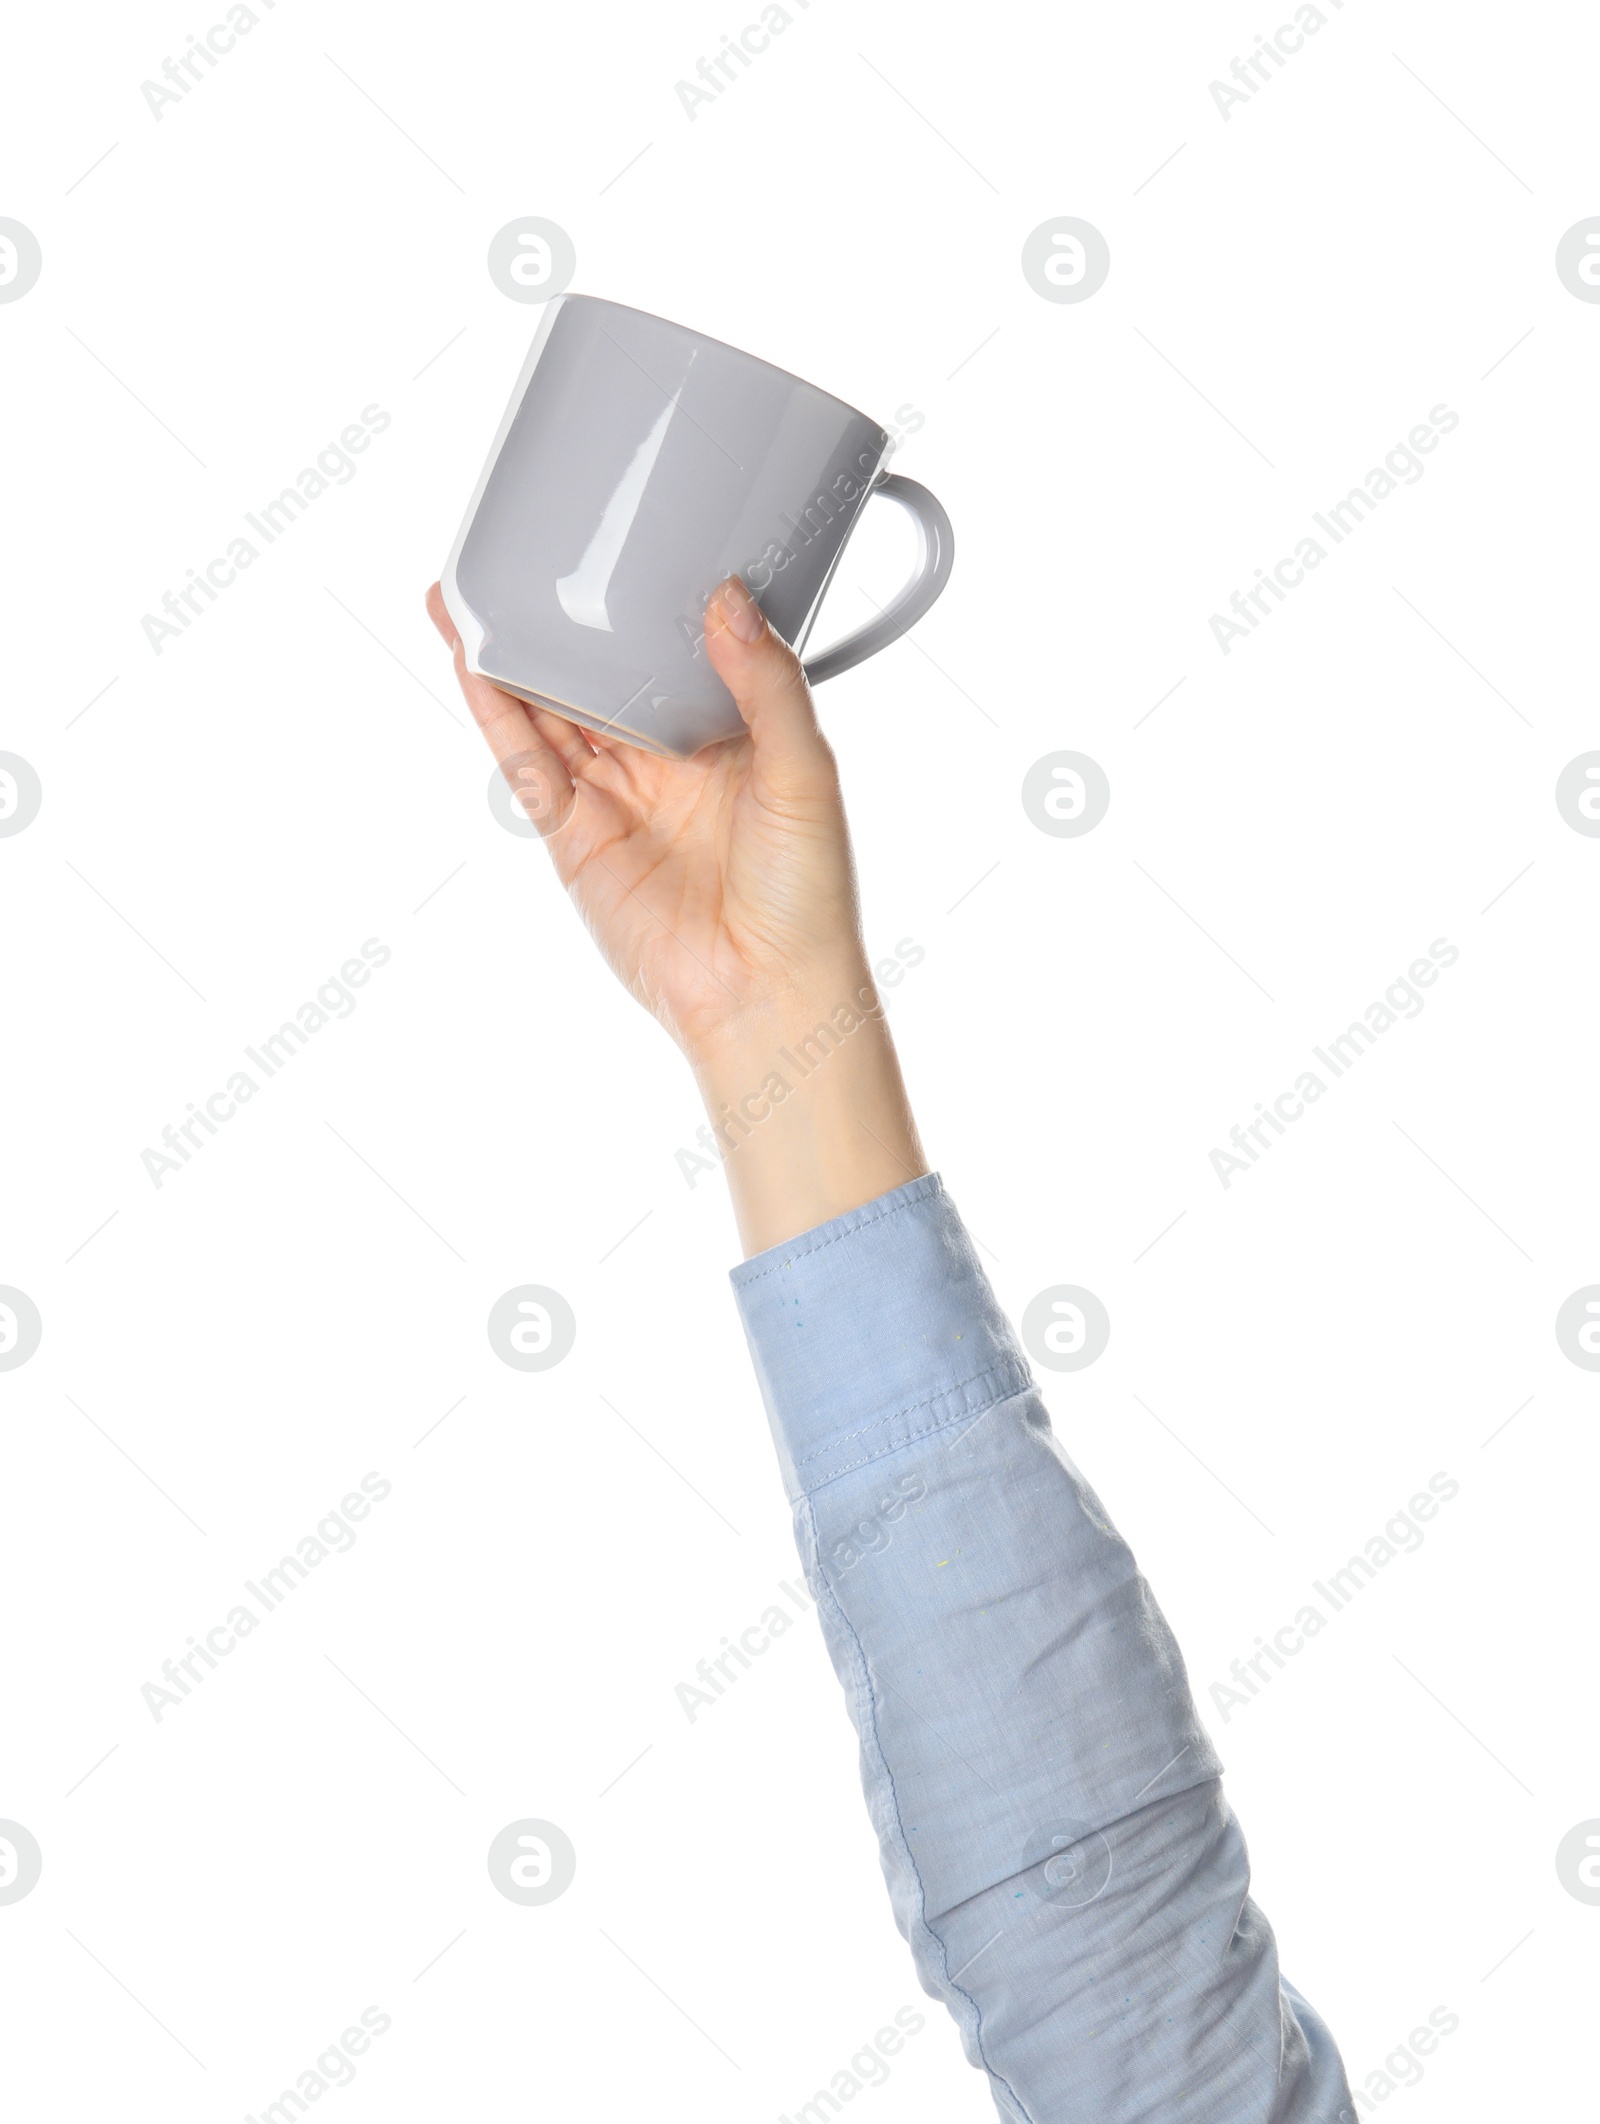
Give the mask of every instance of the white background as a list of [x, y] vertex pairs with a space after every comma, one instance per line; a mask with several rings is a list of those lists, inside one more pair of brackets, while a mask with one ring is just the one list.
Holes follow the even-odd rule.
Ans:
[[[40, 774], [41, 815], [0, 850], [10, 1031], [1, 1277], [41, 1308], [39, 1353], [0, 1379], [6, 1645], [0, 1808], [43, 1847], [40, 1886], [0, 1912], [6, 2079], [29, 2118], [254, 2116], [371, 2004], [393, 2019], [332, 2106], [348, 2118], [792, 2115], [907, 2003], [930, 2018], [861, 2107], [882, 2124], [992, 2113], [891, 1925], [837, 1688], [810, 1620], [691, 1726], [673, 1690], [796, 1576], [787, 1515], [724, 1274], [737, 1247], [719, 1176], [689, 1189], [674, 1157], [700, 1120], [682, 1063], [606, 975], [532, 845], [493, 823], [485, 755], [422, 609], [537, 319], [487, 276], [490, 237], [530, 213], [571, 232], [579, 288], [665, 314], [780, 362], [877, 415], [922, 414], [897, 463], [939, 493], [957, 526], [955, 578], [915, 637], [827, 687], [877, 952], [914, 937], [927, 957], [889, 1000], [924, 1134], [1014, 1316], [1047, 1284], [1088, 1285], [1113, 1321], [1098, 1364], [1046, 1380], [1056, 1427], [1131, 1540], [1185, 1648], [1290, 1975], [1332, 2024], [1357, 2087], [1439, 2005], [1461, 2024], [1393, 2102], [1409, 2121], [1566, 2114], [1583, 2080], [1600, 1913], [1560, 1887], [1556, 1843], [1599, 1810], [1590, 1593], [1600, 1380], [1561, 1355], [1555, 1310], [1600, 1274], [1594, 1108], [1596, 842], [1558, 815], [1557, 772], [1600, 741], [1592, 619], [1598, 308], [1572, 299], [1552, 265], [1561, 232], [1599, 209], [1588, 10], [1353, 1], [1226, 122], [1208, 90], [1289, 5], [1005, 10], [939, 24], [925, 9], [819, 0], [692, 121], [674, 86], [758, 8], [280, 5], [157, 121], [140, 86], [225, 10], [101, 3], [8, 30], [0, 208], [39, 236], [42, 279], [0, 317], [6, 436], [4, 747]], [[1208, 1690], [1439, 1470], [1461, 1493], [1296, 1662], [1223, 1724]], [[1439, 403], [1460, 425], [1370, 520], [1226, 658], [1207, 624]], [[295, 1595], [158, 1724], [139, 1693], [372, 1469], [393, 1493]], [[1460, 961], [1285, 1138], [1224, 1190], [1209, 1156], [1439, 937]], [[393, 421], [337, 485], [157, 657], [140, 622], [372, 403]], [[159, 1190], [140, 1159], [370, 937], [393, 954], [357, 999]], [[493, 1833], [521, 1816], [559, 1823], [578, 1849], [576, 1885], [537, 1910], [497, 1895], [483, 1861]], [[555, 1371], [508, 1370], [483, 1332], [493, 1299], [526, 1281], [566, 1294], [579, 1338]], [[1040, 300], [1018, 263], [1029, 231], [1067, 213], [1105, 231], [1111, 278], [1082, 305]], [[1110, 815], [1077, 841], [1036, 832], [1018, 798], [1033, 761], [1071, 747], [1105, 768]], [[823, 633], [858, 623], [901, 572], [891, 532], [865, 531], [845, 558]]]

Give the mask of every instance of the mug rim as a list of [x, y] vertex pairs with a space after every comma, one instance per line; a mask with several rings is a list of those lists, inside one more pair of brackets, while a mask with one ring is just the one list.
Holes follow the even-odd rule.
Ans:
[[637, 316], [686, 334], [694, 339], [733, 355], [825, 400], [865, 423], [889, 440], [890, 432], [884, 425], [858, 407], [811, 381], [743, 348], [675, 320], [607, 297], [588, 294], [579, 290], [565, 289], [549, 300], [552, 309], [570, 300]]

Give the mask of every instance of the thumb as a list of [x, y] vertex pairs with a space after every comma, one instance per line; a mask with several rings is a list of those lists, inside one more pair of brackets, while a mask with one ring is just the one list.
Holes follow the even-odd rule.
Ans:
[[832, 774], [831, 754], [818, 725], [811, 696], [799, 659], [772, 627], [754, 598], [736, 574], [720, 584], [709, 602], [705, 619], [705, 639], [711, 663], [729, 690], [751, 734], [758, 760], [765, 769], [783, 775], [820, 769]]

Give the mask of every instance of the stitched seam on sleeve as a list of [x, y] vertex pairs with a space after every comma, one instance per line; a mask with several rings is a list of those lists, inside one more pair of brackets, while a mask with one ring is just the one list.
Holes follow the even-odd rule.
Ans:
[[751, 1275], [742, 1277], [737, 1269], [734, 1273], [735, 1289], [742, 1291], [771, 1275], [788, 1269], [796, 1263], [902, 1212], [923, 1199], [939, 1185], [934, 1175], [927, 1175], [923, 1183], [908, 1183], [908, 1187], [918, 1187], [921, 1191], [907, 1194], [890, 1208], [881, 1209], [814, 1245], [788, 1255], [781, 1261]]
[[[1003, 1363], [985, 1368], [979, 1372], [957, 1381], [918, 1401], [887, 1413], [854, 1431], [838, 1435], [826, 1446], [815, 1449], [796, 1463], [797, 1468], [806, 1466], [885, 1427], [985, 1380], [1022, 1375], [1022, 1384], [1011, 1391], [1025, 1391], [1029, 1382], [1025, 1371], [1017, 1359], [1007, 1359]], [[998, 1393], [980, 1410], [965, 1407], [950, 1417], [927, 1427], [915, 1435], [925, 1436], [953, 1421], [960, 1415], [981, 1415], [996, 1401], [1011, 1397]]]
[[[849, 1473], [902, 1450], [926, 1438], [937, 1436], [947, 1429], [952, 1429], [967, 1411], [961, 1411], [956, 1415], [909, 1433], [904, 1440], [861, 1455], [815, 1478], [793, 1494], [794, 1498], [813, 1497]], [[1026, 1382], [1013, 1392], [997, 1396], [971, 1417], [968, 1429], [975, 1428], [988, 1414], [1033, 1390], [1030, 1382]]]

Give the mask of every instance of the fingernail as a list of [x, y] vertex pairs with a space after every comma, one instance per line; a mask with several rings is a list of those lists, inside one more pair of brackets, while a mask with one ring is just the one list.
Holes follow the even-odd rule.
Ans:
[[734, 575], [720, 588], [719, 600], [729, 628], [744, 644], [753, 644], [761, 638], [766, 626], [765, 616], [740, 579]]

